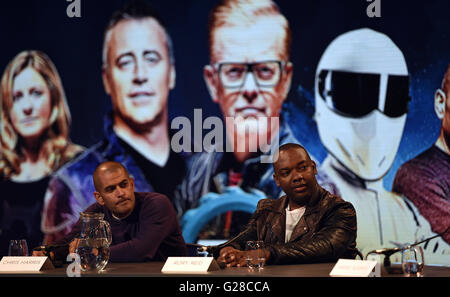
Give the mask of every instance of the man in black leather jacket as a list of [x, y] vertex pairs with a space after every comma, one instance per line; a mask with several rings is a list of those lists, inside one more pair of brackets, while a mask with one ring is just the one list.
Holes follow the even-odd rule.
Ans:
[[305, 149], [301, 145], [289, 143], [281, 146], [277, 155], [278, 159], [274, 163], [274, 179], [277, 185], [282, 188], [286, 195], [278, 199], [264, 199], [259, 202], [256, 210], [247, 226], [239, 235], [225, 243], [210, 250], [218, 260], [227, 266], [246, 266], [246, 256], [245, 245], [248, 240], [263, 240], [265, 245], [263, 250], [267, 264], [294, 264], [303, 263], [334, 262], [341, 258], [349, 258], [354, 259], [358, 253], [356, 246], [357, 223], [355, 210], [352, 204], [328, 192], [318, 185], [315, 177], [317, 173], [316, 164], [311, 159]]

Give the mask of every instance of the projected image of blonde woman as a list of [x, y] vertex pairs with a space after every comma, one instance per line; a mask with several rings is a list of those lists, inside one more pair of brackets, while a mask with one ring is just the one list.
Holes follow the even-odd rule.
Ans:
[[[7, 236], [29, 239], [29, 246], [40, 243], [40, 214], [45, 191], [47, 187], [49, 175], [63, 164], [74, 157], [84, 149], [80, 146], [71, 143], [69, 136], [71, 118], [61, 80], [55, 67], [46, 54], [38, 51], [25, 51], [20, 53], [9, 63], [4, 72], [1, 80], [0, 147], [0, 188], [2, 194], [0, 200], [0, 211], [2, 227], [2, 237]], [[0, 246], [0, 250], [4, 251], [4, 246]]]

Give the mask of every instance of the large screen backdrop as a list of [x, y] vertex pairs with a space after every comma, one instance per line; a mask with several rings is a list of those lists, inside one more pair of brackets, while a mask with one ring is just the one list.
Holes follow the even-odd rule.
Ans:
[[[91, 174], [102, 158], [123, 162], [135, 179], [137, 191], [160, 191], [168, 196], [177, 212], [186, 242], [228, 239], [242, 229], [261, 198], [277, 198], [283, 194], [272, 179], [272, 165], [259, 157], [271, 154], [278, 143], [297, 142], [306, 148], [317, 165], [319, 183], [325, 188], [351, 202], [356, 209], [358, 222], [358, 247], [363, 254], [376, 248], [401, 246], [446, 231], [450, 223], [449, 119], [450, 74], [446, 73], [450, 60], [449, 22], [447, 1], [303, 1], [259, 1], [230, 1], [220, 13], [210, 14], [220, 1], [148, 1], [157, 12], [171, 40], [171, 50], [167, 50], [168, 39], [160, 25], [142, 21], [123, 20], [111, 27], [107, 53], [103, 52], [104, 34], [111, 17], [127, 1], [3, 1], [0, 10], [2, 89], [1, 215], [2, 229], [2, 252], [6, 253], [9, 239], [25, 238], [33, 245], [60, 239], [78, 219], [79, 212], [95, 202]], [[242, 139], [256, 129], [255, 135], [268, 134], [273, 149], [249, 153], [247, 146], [241, 154], [230, 151], [217, 149], [229, 138]], [[423, 247], [429, 263], [449, 264], [450, 237], [447, 233]], [[170, 153], [155, 154], [149, 143], [139, 146], [138, 137], [160, 128], [167, 127]], [[139, 117], [151, 109], [158, 113], [154, 118], [140, 122]], [[128, 86], [137, 88], [121, 96], [119, 91]], [[132, 49], [124, 57], [117, 53], [128, 46]], [[208, 132], [214, 132], [215, 140], [208, 145]], [[267, 118], [278, 119], [277, 125], [266, 124]], [[248, 125], [248, 133], [240, 131], [239, 125]], [[241, 119], [229, 125], [224, 118]], [[159, 50], [152, 43], [164, 44]], [[118, 145], [119, 151], [107, 150]], [[151, 90], [144, 90], [148, 80]]]

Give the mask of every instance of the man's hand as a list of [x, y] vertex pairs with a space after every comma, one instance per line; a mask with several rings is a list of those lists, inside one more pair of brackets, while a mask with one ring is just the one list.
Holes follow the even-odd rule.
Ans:
[[218, 261], [226, 264], [227, 267], [235, 267], [233, 266], [241, 267], [246, 266], [245, 253], [246, 252], [242, 251], [236, 249], [232, 247], [225, 247], [220, 250], [220, 254], [216, 261]]
[[[47, 252], [43, 250], [38, 250], [40, 251], [33, 251], [32, 254], [33, 257], [37, 257], [48, 256]], [[49, 257], [52, 261], [54, 259], [55, 255], [53, 251], [52, 251], [48, 254], [50, 254]]]
[[33, 257], [38, 257], [47, 256], [46, 252], [41, 250], [39, 251], [33, 251], [32, 254]]

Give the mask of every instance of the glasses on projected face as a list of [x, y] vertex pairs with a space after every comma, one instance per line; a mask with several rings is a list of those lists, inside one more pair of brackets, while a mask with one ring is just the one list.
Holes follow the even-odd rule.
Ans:
[[261, 61], [263, 62], [247, 63], [233, 63], [235, 62], [218, 63], [214, 65], [218, 71], [221, 83], [226, 88], [241, 88], [244, 84], [248, 73], [252, 73], [257, 86], [262, 87], [273, 87], [277, 85], [281, 78], [282, 67], [284, 66], [284, 62], [280, 61]]
[[409, 90], [409, 77], [405, 75], [385, 75], [365, 73], [358, 73], [342, 71], [327, 70], [323, 70], [319, 73], [318, 90], [321, 97], [327, 104], [329, 108], [344, 116], [356, 118], [365, 116], [374, 110], [378, 110], [389, 117], [399, 117], [408, 112], [408, 102], [410, 101]]

